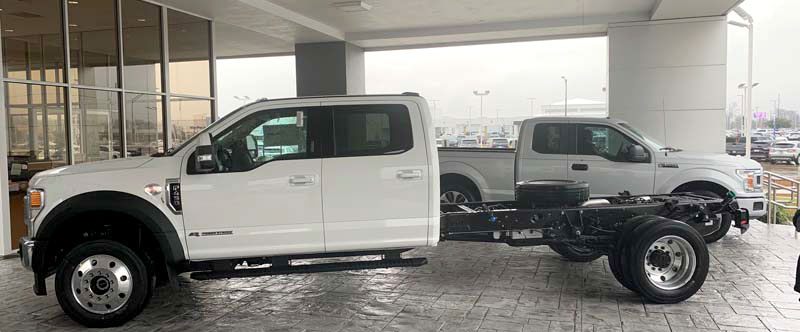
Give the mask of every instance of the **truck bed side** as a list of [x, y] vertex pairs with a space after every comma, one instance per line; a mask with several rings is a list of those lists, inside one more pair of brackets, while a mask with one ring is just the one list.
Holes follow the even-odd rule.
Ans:
[[477, 187], [482, 200], [509, 200], [515, 198], [513, 189], [515, 149], [458, 148], [439, 148], [440, 173], [443, 185], [446, 178], [461, 176], [467, 179]]

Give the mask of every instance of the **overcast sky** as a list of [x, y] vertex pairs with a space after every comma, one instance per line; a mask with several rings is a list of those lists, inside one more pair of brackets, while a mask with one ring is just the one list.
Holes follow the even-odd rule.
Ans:
[[[603, 88], [607, 86], [607, 39], [603, 37], [391, 51], [366, 52], [366, 93], [397, 93], [405, 91], [418, 92], [430, 100], [438, 100], [438, 116], [467, 117], [468, 107], [472, 107], [472, 117], [478, 117], [480, 100], [472, 94], [473, 90], [490, 90], [490, 94], [484, 100], [484, 115], [494, 117], [499, 110], [500, 116], [530, 116], [530, 98], [535, 98], [535, 112], [540, 111], [538, 106], [564, 100], [564, 86], [561, 75], [568, 77], [568, 97], [607, 101]], [[793, 14], [800, 11], [800, 0], [746, 0], [742, 6], [755, 18], [754, 81], [761, 83], [754, 91], [754, 107], [771, 112], [776, 95], [781, 94], [781, 108], [800, 110], [800, 43], [797, 36], [800, 26]], [[267, 98], [292, 97], [296, 95], [293, 56], [223, 60], [218, 61], [218, 90], [220, 98], [220, 115], [226, 114], [243, 103], [233, 97]], [[737, 101], [741, 92], [736, 86], [746, 80], [746, 56], [747, 36], [746, 29], [728, 26], [728, 83], [727, 104]], [[735, 14], [731, 14], [730, 19], [739, 19]]]

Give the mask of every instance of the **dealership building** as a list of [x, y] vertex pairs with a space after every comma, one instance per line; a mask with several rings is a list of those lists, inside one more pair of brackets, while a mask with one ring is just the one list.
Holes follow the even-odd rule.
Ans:
[[669, 143], [704, 152], [723, 152], [726, 107], [727, 13], [742, 0], [684, 1], [674, 0], [576, 1], [565, 4], [549, 1], [495, 0], [490, 7], [485, 1], [425, 0], [391, 1], [287, 0], [0, 0], [0, 24], [2, 80], [0, 95], [0, 162], [8, 166], [0, 169], [0, 256], [14, 253], [18, 239], [26, 233], [23, 204], [28, 179], [36, 172], [60, 166], [161, 153], [176, 146], [217, 119], [216, 59], [293, 54], [298, 96], [356, 94], [365, 93], [365, 51], [599, 36], [608, 36], [608, 115], [628, 121], [656, 137], [664, 137], [664, 131], [694, 133], [690, 135], [672, 135]]

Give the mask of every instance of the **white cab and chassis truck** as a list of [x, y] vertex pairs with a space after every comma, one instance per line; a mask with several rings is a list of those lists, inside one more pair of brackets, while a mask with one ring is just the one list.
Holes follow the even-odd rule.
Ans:
[[[30, 233], [20, 241], [22, 265], [34, 272], [34, 294], [46, 295], [45, 277], [55, 275], [54, 289], [60, 306], [70, 317], [87, 326], [118, 326], [144, 310], [156, 284], [177, 285], [177, 273], [191, 272], [191, 279], [205, 279], [425, 265], [425, 257], [402, 257], [400, 253], [413, 248], [435, 246], [442, 240], [489, 241], [520, 245], [566, 243], [601, 251], [611, 257], [613, 273], [621, 283], [653, 302], [672, 303], [691, 297], [703, 284], [708, 270], [708, 251], [700, 235], [718, 229], [723, 215], [746, 221], [747, 216], [730, 197], [724, 199], [693, 195], [619, 196], [587, 201], [588, 185], [578, 182], [528, 182], [518, 184], [519, 200], [440, 205], [439, 161], [427, 101], [415, 94], [394, 95], [318, 97], [257, 101], [230, 113], [172, 151], [162, 155], [67, 166], [39, 173], [30, 180], [25, 214]], [[335, 263], [292, 264], [292, 260], [365, 255], [366, 260]]]
[[[515, 196], [514, 185], [518, 180], [537, 179], [564, 179], [588, 182], [591, 188], [591, 196], [610, 196], [626, 193], [634, 195], [681, 193], [690, 192], [706, 196], [723, 198], [730, 192], [734, 193], [739, 206], [748, 210], [751, 217], [760, 217], [766, 213], [766, 201], [761, 187], [762, 167], [755, 161], [723, 154], [691, 153], [666, 146], [625, 122], [608, 118], [557, 117], [536, 117], [522, 122], [517, 149], [471, 149], [439, 148], [441, 183], [441, 200], [445, 203], [480, 201], [512, 200]], [[704, 236], [707, 242], [717, 241], [725, 235], [731, 226], [728, 221], [716, 232]], [[587, 256], [576, 256], [576, 260], [597, 258], [591, 254]], [[564, 248], [552, 248], [560, 253], [567, 253]]]

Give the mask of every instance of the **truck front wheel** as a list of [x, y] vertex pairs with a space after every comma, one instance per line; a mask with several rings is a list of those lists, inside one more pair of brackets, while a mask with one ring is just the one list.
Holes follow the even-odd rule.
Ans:
[[626, 261], [631, 277], [631, 281], [642, 296], [650, 302], [669, 304], [684, 301], [696, 293], [704, 283], [709, 269], [709, 254], [702, 236], [693, 228], [687, 224], [672, 220], [665, 219], [659, 222], [644, 224], [637, 229], [638, 236], [633, 239]]
[[97, 240], [81, 244], [69, 251], [60, 264], [56, 273], [55, 286], [57, 299], [64, 312], [76, 321], [88, 327], [106, 327], [119, 326], [139, 314], [152, 296], [152, 288], [154, 284], [149, 276], [146, 265], [133, 250], [118, 242], [107, 240]]
[[559, 254], [564, 258], [569, 261], [576, 262], [590, 262], [595, 260], [603, 256], [603, 253], [592, 249], [587, 247], [563, 243], [552, 243], [548, 245], [552, 250]]
[[[723, 238], [727, 234], [730, 229], [732, 225], [732, 216], [728, 213], [721, 213], [721, 221], [720, 228], [716, 231], [712, 233], [708, 234], [703, 237], [706, 243], [713, 243]], [[721, 196], [713, 192], [705, 190], [702, 190], [693, 192], [695, 194], [708, 197], [717, 198], [722, 198]]]

